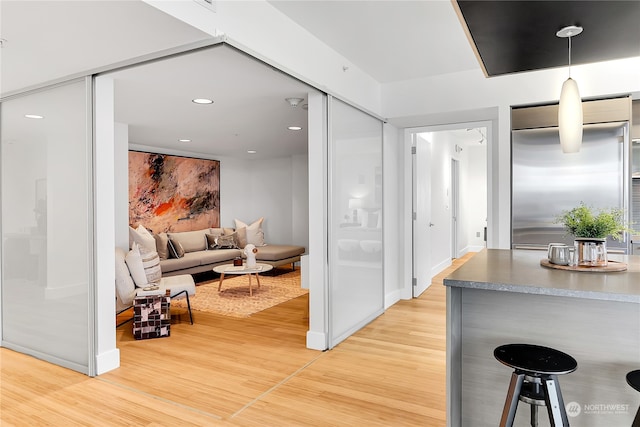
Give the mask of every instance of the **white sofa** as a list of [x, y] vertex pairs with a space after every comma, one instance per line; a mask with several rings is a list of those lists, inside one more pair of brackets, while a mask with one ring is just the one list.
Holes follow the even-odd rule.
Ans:
[[[195, 231], [161, 233], [154, 236], [156, 240], [156, 249], [160, 257], [160, 265], [163, 277], [186, 274], [193, 274], [212, 270], [214, 266], [231, 263], [237, 257], [244, 257], [243, 250], [239, 248], [244, 246], [241, 242], [237, 248], [227, 249], [214, 248], [212, 236], [220, 236], [232, 234], [237, 230], [229, 228], [209, 228]], [[300, 256], [305, 253], [305, 248], [301, 246], [274, 244], [269, 243], [262, 246], [257, 246], [258, 251], [256, 255], [257, 262], [269, 264], [275, 267], [288, 264], [295, 268], [295, 262], [300, 261]], [[169, 239], [180, 244], [185, 254], [179, 258], [171, 257], [167, 248]]]

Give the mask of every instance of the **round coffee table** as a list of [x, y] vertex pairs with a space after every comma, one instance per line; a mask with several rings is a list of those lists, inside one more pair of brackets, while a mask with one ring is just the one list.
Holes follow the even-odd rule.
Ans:
[[249, 293], [252, 297], [252, 281], [251, 276], [254, 275], [258, 284], [258, 289], [260, 286], [260, 282], [258, 274], [264, 272], [272, 270], [273, 266], [269, 264], [257, 263], [256, 267], [250, 268], [245, 265], [241, 266], [235, 266], [232, 264], [226, 264], [217, 266], [213, 268], [213, 271], [221, 275], [218, 289], [219, 293], [226, 274], [241, 275], [249, 275]]

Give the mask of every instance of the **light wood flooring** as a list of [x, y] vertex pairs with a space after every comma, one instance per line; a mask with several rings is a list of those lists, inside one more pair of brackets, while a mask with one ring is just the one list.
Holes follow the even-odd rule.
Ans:
[[199, 312], [194, 312], [195, 324], [191, 326], [183, 312], [179, 322], [171, 323], [171, 337], [137, 341], [132, 336], [130, 322], [117, 329], [117, 345], [121, 352], [121, 368], [93, 378], [5, 349], [0, 349], [0, 426], [11, 426], [289, 426], [445, 426], [445, 291], [441, 280], [466, 260], [468, 255], [434, 278], [432, 285], [420, 298], [399, 302], [370, 324], [330, 351], [322, 352], [305, 349], [307, 295], [300, 297], [245, 319], [237, 319]]

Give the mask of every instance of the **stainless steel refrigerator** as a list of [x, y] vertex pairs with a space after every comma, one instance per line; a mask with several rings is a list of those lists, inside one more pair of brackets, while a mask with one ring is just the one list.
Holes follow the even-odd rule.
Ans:
[[[582, 202], [595, 209], [616, 207], [624, 209], [628, 219], [630, 177], [629, 168], [629, 126], [627, 121], [584, 126], [582, 147], [578, 153], [563, 153], [560, 147], [557, 127], [519, 130], [512, 130], [512, 248], [542, 249], [552, 242], [573, 243], [573, 236], [568, 235], [560, 224], [555, 223], [555, 219], [564, 211], [572, 209]], [[625, 241], [619, 242], [609, 238], [607, 245], [610, 252], [629, 253], [629, 238], [625, 235]]]

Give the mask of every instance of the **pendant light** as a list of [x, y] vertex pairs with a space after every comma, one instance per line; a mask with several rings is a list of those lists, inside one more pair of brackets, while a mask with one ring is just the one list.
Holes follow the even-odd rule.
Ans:
[[562, 38], [568, 38], [569, 54], [569, 78], [563, 83], [559, 102], [558, 119], [560, 142], [563, 153], [574, 153], [579, 151], [582, 143], [583, 127], [583, 116], [582, 103], [577, 84], [571, 77], [570, 71], [571, 65], [571, 37], [581, 34], [584, 28], [577, 26], [567, 26], [556, 33], [556, 36]]

